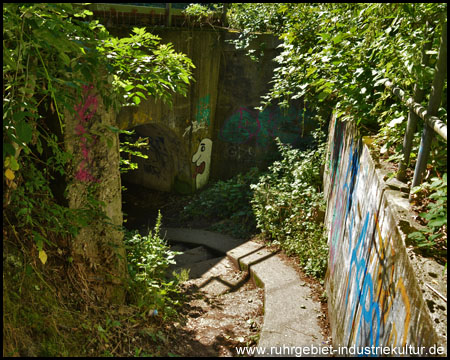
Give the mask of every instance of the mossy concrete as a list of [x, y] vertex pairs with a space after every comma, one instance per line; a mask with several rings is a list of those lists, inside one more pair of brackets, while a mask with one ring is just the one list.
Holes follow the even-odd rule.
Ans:
[[[211, 162], [211, 153], [207, 154], [199, 160], [199, 165], [194, 161], [193, 156], [201, 147], [202, 141], [213, 137], [211, 125], [215, 118], [219, 76], [221, 33], [213, 31], [204, 31], [181, 29], [159, 29], [155, 34], [161, 36], [163, 43], [172, 43], [176, 51], [186, 54], [193, 62], [195, 66], [193, 73], [195, 80], [192, 82], [186, 97], [177, 94], [173, 96], [172, 105], [165, 104], [161, 101], [150, 98], [136, 107], [126, 107], [121, 110], [118, 116], [118, 126], [123, 129], [134, 129], [138, 136], [148, 137], [151, 142], [149, 149], [142, 152], [150, 157], [147, 160], [136, 158], [139, 169], [123, 176], [125, 180], [161, 191], [175, 191], [183, 193], [189, 193], [196, 190], [199, 183], [195, 179], [203, 173], [209, 174]], [[204, 162], [202, 169], [196, 168]]]
[[[87, 296], [111, 303], [123, 303], [125, 299], [125, 286], [127, 274], [126, 263], [126, 254], [123, 242], [123, 233], [120, 229], [123, 220], [121, 190], [121, 179], [119, 171], [119, 138], [117, 133], [112, 132], [107, 128], [116, 124], [116, 115], [113, 110], [106, 109], [96, 89], [92, 86], [83, 88], [83, 95], [77, 108], [77, 113], [72, 114], [65, 110], [65, 124], [64, 141], [66, 151], [74, 155], [73, 161], [67, 172], [67, 176], [72, 180], [68, 186], [68, 197], [70, 209], [83, 209], [95, 207], [94, 202], [89, 202], [89, 198], [96, 202], [107, 217], [107, 222], [99, 214], [95, 214], [73, 239], [71, 246], [72, 265], [74, 273], [81, 277], [80, 282], [84, 284], [83, 290]], [[93, 141], [88, 141], [86, 134], [93, 137]]]

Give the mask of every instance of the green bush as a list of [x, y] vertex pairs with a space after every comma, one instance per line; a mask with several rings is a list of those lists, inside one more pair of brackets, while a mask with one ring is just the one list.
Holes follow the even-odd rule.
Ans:
[[150, 230], [148, 236], [142, 236], [136, 231], [127, 233], [124, 240], [127, 250], [128, 269], [130, 277], [130, 283], [129, 292], [132, 302], [136, 303], [143, 311], [143, 313], [154, 314], [154, 310], [165, 318], [176, 315], [176, 309], [180, 303], [180, 290], [178, 277], [169, 281], [166, 277], [166, 271], [170, 264], [175, 264], [174, 258], [179, 252], [171, 251], [169, 246], [165, 240], [160, 237], [161, 215], [159, 212], [153, 232]]
[[182, 216], [186, 218], [191, 218], [200, 217], [208, 219], [216, 223], [210, 229], [228, 233], [233, 236], [246, 238], [256, 230], [255, 224], [255, 219], [250, 202], [253, 195], [250, 185], [257, 182], [260, 174], [258, 168], [253, 168], [245, 174], [240, 174], [226, 181], [219, 181], [214, 184], [205, 190], [197, 194], [189, 204], [182, 210]]
[[256, 217], [257, 227], [280, 245], [289, 254], [294, 254], [298, 256], [301, 264], [307, 273], [321, 279], [326, 272], [328, 252], [321, 216], [324, 212], [325, 204], [320, 190], [321, 186], [320, 165], [323, 161], [324, 145], [320, 145], [317, 149], [305, 151], [294, 149], [289, 145], [282, 144], [277, 138], [278, 147], [282, 157], [282, 161], [276, 161], [270, 166], [267, 174], [260, 177], [258, 184], [250, 186], [254, 192], [252, 203], [254, 213]]
[[435, 177], [430, 180], [430, 182], [425, 182], [419, 186], [413, 188], [412, 194], [418, 194], [422, 192], [422, 196], [430, 194], [428, 197], [431, 201], [426, 204], [427, 211], [419, 214], [426, 221], [426, 225], [424, 231], [414, 232], [408, 235], [409, 238], [414, 240], [417, 243], [418, 247], [429, 248], [434, 247], [439, 240], [445, 240], [445, 246], [446, 248], [447, 210], [447, 174], [445, 173], [441, 178]]

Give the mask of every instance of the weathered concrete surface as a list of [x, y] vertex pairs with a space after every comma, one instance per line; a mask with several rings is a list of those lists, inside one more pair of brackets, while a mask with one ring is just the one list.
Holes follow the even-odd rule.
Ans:
[[[93, 86], [85, 87], [75, 115], [65, 112], [65, 120], [66, 124], [64, 136], [65, 147], [67, 152], [74, 154], [73, 166], [68, 170], [68, 175], [73, 180], [68, 187], [69, 208], [74, 209], [85, 209], [93, 205], [88, 203], [88, 197], [103, 204], [102, 208], [110, 219], [108, 223], [99, 217], [89, 219], [90, 223], [82, 228], [72, 243], [73, 270], [82, 278], [81, 282], [88, 286], [83, 291], [95, 293], [92, 297], [118, 303], [123, 302], [125, 298], [126, 256], [123, 241], [123, 232], [118, 230], [122, 224], [121, 180], [119, 170], [119, 143], [118, 134], [108, 130], [108, 126], [115, 125], [116, 118], [113, 110], [107, 111]], [[105, 139], [109, 138], [109, 146]]]
[[[152, 99], [145, 100], [137, 107], [122, 108], [118, 116], [119, 127], [123, 129], [131, 129], [137, 126], [136, 131], [137, 135], [145, 136], [163, 145], [159, 148], [155, 147], [149, 150], [152, 156], [147, 160], [138, 159], [139, 169], [124, 175], [124, 179], [151, 188], [162, 191], [169, 191], [173, 190], [183, 193], [191, 192], [206, 185], [209, 177], [211, 161], [211, 150], [215, 149], [212, 139], [212, 122], [215, 116], [218, 86], [220, 57], [221, 36], [220, 32], [209, 31], [170, 29], [163, 30], [159, 29], [155, 34], [161, 36], [163, 43], [172, 43], [176, 51], [186, 54], [193, 62], [196, 67], [193, 72], [195, 80], [191, 85], [186, 97], [179, 95], [174, 95], [172, 107], [160, 101]], [[202, 143], [209, 142], [209, 146], [203, 151]], [[193, 157], [199, 150], [202, 156]]]
[[[173, 229], [169, 228], [162, 231], [168, 239], [175, 241], [201, 245], [225, 253], [240, 270], [249, 270], [251, 276], [257, 285], [264, 288], [264, 323], [260, 334], [259, 347], [265, 347], [267, 356], [279, 355], [281, 351], [284, 356], [295, 356], [294, 348], [316, 346], [317, 348], [323, 346], [324, 339], [317, 321], [317, 315], [321, 313], [320, 305], [312, 300], [311, 291], [307, 285], [301, 280], [295, 270], [284, 263], [278, 255], [269, 251], [263, 246], [252, 241], [243, 242], [225, 235], [207, 231], [186, 229]], [[269, 350], [274, 352], [269, 354]]]
[[137, 136], [132, 136], [137, 140], [138, 137], [146, 137], [148, 140], [148, 148], [142, 148], [141, 153], [148, 156], [148, 158], [134, 157], [134, 162], [138, 164], [138, 170], [129, 172], [124, 177], [128, 182], [143, 185], [149, 188], [156, 189], [163, 191], [170, 191], [175, 187], [180, 187], [180, 192], [185, 193], [192, 192], [191, 162], [187, 155], [189, 152], [186, 145], [175, 132], [166, 126], [158, 123], [142, 125], [135, 128]]
[[243, 240], [233, 238], [227, 235], [212, 232], [204, 230], [179, 228], [161, 228], [161, 235], [170, 240], [177, 242], [200, 245], [205, 246], [213, 250], [224, 254], [228, 251], [238, 246], [244, 242]]
[[446, 302], [433, 297], [434, 302], [445, 309], [444, 316], [437, 316], [436, 308], [432, 313], [424, 300], [425, 286], [418, 281], [418, 276], [405, 245], [406, 231], [411, 231], [414, 225], [408, 212], [409, 207], [402, 191], [393, 191], [383, 180], [383, 174], [375, 165], [370, 155], [369, 150], [359, 137], [352, 123], [342, 123], [334, 118], [330, 125], [326, 170], [324, 174], [325, 195], [328, 201], [326, 219], [329, 236], [330, 255], [326, 283], [330, 321], [334, 346], [385, 346], [402, 347], [411, 345], [415, 347], [444, 346], [446, 351], [446, 330], [438, 322], [446, 322]]
[[187, 97], [175, 95], [172, 107], [152, 99], [142, 102], [139, 106], [122, 109], [118, 116], [119, 127], [123, 129], [135, 128], [137, 135], [146, 136], [165, 145], [158, 151], [152, 148], [148, 160], [136, 158], [140, 168], [123, 176], [125, 180], [163, 191], [192, 192], [205, 186], [210, 179], [226, 179], [255, 166], [262, 168], [270, 163], [276, 150], [275, 138], [279, 137], [283, 142], [299, 147], [309, 144], [312, 140], [310, 132], [315, 125], [309, 113], [303, 107], [302, 100], [293, 101], [290, 109], [284, 112], [277, 106], [272, 106], [260, 112], [253, 108], [260, 105], [261, 97], [267, 93], [276, 63], [272, 59], [280, 52], [277, 48], [279, 41], [271, 35], [260, 35], [251, 46], [256, 49], [264, 48], [264, 56], [257, 62], [251, 60], [244, 50], [237, 50], [228, 41], [238, 38], [238, 33], [219, 30], [158, 29], [154, 32], [161, 37], [163, 43], [171, 42], [176, 50], [189, 56], [196, 67], [193, 74], [196, 81], [191, 84]]
[[209, 250], [202, 246], [200, 246], [184, 251], [183, 254], [177, 255], [175, 258], [177, 267], [182, 267], [188, 264], [191, 264], [199, 262], [210, 259], [212, 254]]
[[248, 50], [238, 50], [228, 41], [237, 39], [238, 33], [224, 32], [223, 39], [222, 55], [220, 65], [219, 87], [215, 119], [212, 123], [214, 127], [213, 138], [215, 142], [215, 148], [212, 158], [212, 179], [226, 179], [238, 173], [247, 171], [251, 166], [263, 167], [272, 162], [276, 149], [274, 140], [277, 136], [284, 142], [300, 147], [309, 143], [312, 138], [308, 136], [314, 125], [309, 112], [304, 110], [302, 101], [292, 101], [290, 110], [284, 112], [277, 106], [270, 106], [262, 112], [254, 109], [261, 106], [261, 97], [270, 90], [273, 71], [277, 64], [272, 60], [280, 53], [277, 47], [281, 42], [276, 38], [268, 34], [261, 35], [251, 43], [250, 48], [258, 53], [264, 48], [264, 55], [256, 62], [250, 59], [246, 54]]
[[[267, 348], [276, 347], [283, 349], [283, 347], [322, 347], [324, 339], [317, 321], [317, 315], [321, 313], [320, 304], [312, 300], [310, 289], [299, 277], [296, 271], [287, 265], [276, 255], [255, 242], [250, 241], [226, 253], [242, 270], [249, 270], [257, 285], [264, 287], [265, 294], [264, 309], [264, 325], [261, 332], [258, 346]], [[294, 355], [296, 354], [285, 351], [283, 355]]]

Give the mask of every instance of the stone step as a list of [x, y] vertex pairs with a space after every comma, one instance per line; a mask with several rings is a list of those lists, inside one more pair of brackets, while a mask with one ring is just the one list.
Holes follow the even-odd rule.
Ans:
[[[311, 346], [322, 347], [324, 339], [317, 320], [321, 313], [320, 304], [312, 299], [311, 290], [292, 267], [288, 265], [275, 253], [271, 252], [263, 246], [253, 241], [249, 241], [227, 252], [227, 256], [232, 260], [234, 264], [243, 270], [250, 271], [251, 276], [257, 285], [264, 288], [264, 324], [260, 336], [258, 346], [269, 348], [274, 347], [281, 348], [285, 346], [292, 347], [301, 346], [306, 347]], [[271, 355], [268, 352], [265, 356]]]
[[190, 249], [188, 246], [181, 244], [173, 244], [175, 245], [171, 245], [170, 250], [180, 252], [184, 252]]
[[176, 266], [173, 270], [180, 273], [181, 269], [189, 269], [189, 279], [192, 279], [199, 278], [205, 273], [226, 257], [222, 256], [220, 257], [210, 258], [206, 260], [201, 261], [194, 263], [187, 264], [180, 266]]
[[201, 245], [206, 246], [213, 250], [224, 254], [228, 251], [240, 245], [245, 242], [244, 240], [232, 238], [231, 236], [226, 235], [203, 230], [195, 229], [173, 228], [161, 228], [161, 235], [172, 241], [190, 244]]
[[199, 262], [210, 259], [217, 256], [214, 253], [203, 246], [197, 246], [197, 247], [184, 251], [183, 254], [178, 255], [175, 257], [176, 263], [175, 267], [181, 267]]

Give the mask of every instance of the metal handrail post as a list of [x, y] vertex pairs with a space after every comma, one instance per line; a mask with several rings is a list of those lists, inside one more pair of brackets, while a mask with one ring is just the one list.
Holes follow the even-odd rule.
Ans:
[[[406, 131], [404, 136], [403, 145], [403, 158], [400, 160], [397, 175], [397, 180], [404, 181], [406, 177], [406, 170], [409, 164], [410, 160], [410, 156], [414, 134], [416, 130], [419, 117], [411, 108], [408, 114], [408, 119]], [[431, 37], [424, 45], [422, 51], [422, 59], [421, 64], [424, 69], [429, 65], [430, 55], [426, 52], [431, 49], [432, 45], [432, 34]], [[419, 83], [415, 83], [414, 92], [413, 98], [416, 103], [421, 103], [425, 96], [425, 91], [420, 87]], [[426, 29], [428, 29], [428, 22], [426, 22]]]
[[[443, 86], [446, 80], [447, 68], [447, 23], [445, 20], [442, 26], [442, 33], [440, 47], [432, 86], [432, 90], [427, 110], [427, 115], [432, 116], [437, 114], [441, 102]], [[432, 140], [434, 133], [433, 129], [426, 123], [425, 123], [420, 146], [418, 157], [415, 168], [413, 181], [411, 187], [412, 188], [419, 185], [421, 183], [428, 159]]]

